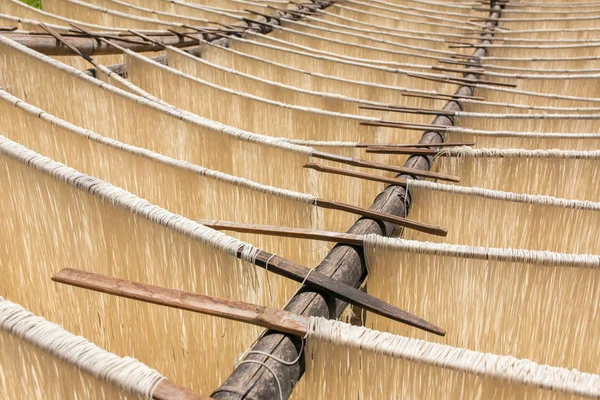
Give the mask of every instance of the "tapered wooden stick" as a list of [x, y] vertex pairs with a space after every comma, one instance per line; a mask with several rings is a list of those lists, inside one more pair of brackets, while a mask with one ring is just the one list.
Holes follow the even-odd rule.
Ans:
[[[283, 332], [303, 336], [306, 332], [308, 319], [280, 310], [267, 308], [241, 302], [183, 292], [182, 291], [137, 283], [73, 269], [64, 269], [52, 277], [53, 281], [147, 302], [225, 318], [248, 323]], [[396, 320], [436, 334], [444, 335], [445, 331], [438, 327], [413, 315], [375, 298], [359, 290], [338, 282], [306, 267], [299, 270], [293, 268], [298, 266], [278, 257], [262, 251], [257, 258], [257, 265], [268, 263], [269, 271], [275, 272], [325, 291], [344, 300], [351, 297], [355, 302], [363, 303], [374, 312], [384, 316], [389, 315]], [[282, 267], [284, 260], [290, 265]]]
[[339, 168], [332, 167], [322, 164], [314, 163], [311, 163], [304, 165], [304, 168], [312, 169], [320, 172], [353, 177], [361, 179], [380, 182], [385, 183], [392, 185], [396, 185], [406, 187], [406, 181], [401, 179], [394, 178], [390, 178], [378, 175], [365, 173]]
[[422, 109], [406, 107], [386, 106], [364, 106], [359, 106], [360, 109], [376, 110], [381, 111], [398, 112], [414, 114], [427, 115], [436, 115], [451, 116], [455, 116], [455, 112], [451, 111]]
[[476, 68], [465, 69], [461, 68], [452, 68], [448, 67], [432, 66], [431, 68], [434, 70], [445, 72], [452, 72], [464, 74], [465, 73], [470, 73], [478, 75], [485, 74], [486, 72], [484, 69]]
[[455, 77], [447, 77], [443, 76], [439, 77], [433, 77], [416, 73], [407, 73], [408, 76], [419, 78], [432, 81], [462, 85], [467, 84], [482, 84], [499, 86], [504, 87], [517, 87], [516, 84], [500, 82], [493, 81], [489, 81], [478, 79], [463, 78]]
[[443, 143], [431, 143], [399, 144], [357, 144], [356, 147], [361, 148], [429, 148], [452, 147], [465, 146], [472, 147], [477, 144], [473, 142], [445, 142]]
[[422, 155], [428, 155], [435, 156], [439, 155], [443, 153], [441, 150], [437, 149], [411, 148], [404, 148], [382, 147], [373, 147], [365, 149], [367, 153], [382, 154], [399, 154]]
[[238, 301], [202, 295], [135, 282], [79, 270], [67, 268], [62, 270], [52, 277], [53, 281], [131, 299], [223, 318], [243, 322], [286, 333], [302, 336], [306, 334], [308, 326], [308, 318], [281, 310]]
[[409, 219], [375, 211], [368, 209], [338, 202], [321, 199], [316, 199], [316, 206], [323, 208], [332, 209], [351, 213], [365, 217], [395, 224], [401, 226], [437, 236], [447, 236], [448, 230], [438, 226], [426, 224], [415, 221]]
[[426, 171], [403, 167], [398, 167], [382, 163], [367, 161], [355, 158], [315, 151], [311, 155], [312, 157], [330, 161], [338, 162], [349, 165], [365, 168], [377, 169], [409, 175], [415, 177], [421, 177], [453, 182], [459, 182], [460, 178], [456, 176]]
[[283, 227], [277, 226], [237, 223], [228, 221], [212, 220], [195, 220], [199, 223], [219, 231], [229, 231], [262, 235], [303, 239], [315, 240], [328, 242], [348, 244], [355, 246], [363, 246], [364, 237], [361, 235], [357, 235], [345, 233], [323, 231], [319, 231], [308, 229]]
[[439, 125], [420, 124], [414, 123], [407, 123], [390, 121], [380, 120], [382, 121], [368, 122], [361, 122], [361, 125], [371, 126], [378, 127], [384, 127], [402, 129], [418, 131], [441, 132], [445, 132], [448, 130], [447, 127]]
[[[474, 96], [454, 96], [448, 95], [448, 97], [442, 97], [435, 95], [424, 94], [410, 93], [403, 93], [402, 95], [403, 97], [422, 98], [437, 100], [444, 101], [446, 102], [450, 100], [460, 101], [463, 100], [479, 100], [481, 101], [486, 100], [482, 97]], [[468, 70], [465, 71], [468, 72]]]

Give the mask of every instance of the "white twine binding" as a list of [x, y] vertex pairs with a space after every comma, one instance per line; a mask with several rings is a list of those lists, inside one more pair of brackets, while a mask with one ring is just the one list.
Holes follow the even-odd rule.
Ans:
[[50, 322], [41, 317], [36, 316], [19, 305], [0, 297], [0, 329], [5, 331], [39, 348], [92, 375], [96, 378], [117, 386], [122, 389], [142, 396], [151, 400], [154, 391], [158, 385], [167, 379], [158, 372], [135, 359], [128, 357], [122, 358], [99, 347], [82, 337], [72, 334], [59, 325]]
[[310, 317], [308, 333], [307, 337], [352, 349], [380, 354], [390, 357], [481, 376], [549, 390], [565, 392], [570, 394], [594, 398], [600, 397], [600, 375], [590, 374], [568, 369], [538, 364], [528, 360], [479, 352], [394, 335], [319, 317]]

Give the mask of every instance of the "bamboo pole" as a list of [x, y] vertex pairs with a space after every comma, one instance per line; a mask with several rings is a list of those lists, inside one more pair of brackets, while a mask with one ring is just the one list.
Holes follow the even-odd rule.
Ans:
[[[277, 384], [273, 374], [261, 365], [246, 363], [238, 366], [219, 388], [213, 392], [212, 397], [218, 400], [240, 400], [245, 399], [262, 400], [278, 398]], [[344, 244], [337, 244], [316, 269], [318, 271], [353, 286], [359, 286], [367, 274], [364, 256], [361, 248]], [[311, 290], [305, 290], [295, 295], [284, 309], [294, 313], [332, 318], [338, 317], [347, 305]], [[284, 360], [295, 360], [299, 355], [301, 338], [268, 331], [256, 343], [251, 349], [264, 352]], [[260, 362], [268, 365], [281, 383], [283, 394], [287, 398], [304, 372], [305, 366], [303, 356], [295, 365], [285, 365], [269, 357], [258, 354], [249, 354], [246, 359]], [[410, 198], [403, 187], [397, 186], [388, 186], [375, 200], [372, 209], [405, 217], [410, 206]], [[367, 234], [372, 233], [389, 236], [394, 232], [395, 225], [362, 218], [354, 224], [348, 232], [352, 234]], [[413, 156], [406, 161], [405, 167], [426, 170], [431, 168], [432, 156]], [[437, 132], [425, 131], [420, 141], [421, 145], [444, 142], [441, 130]], [[482, 43], [490, 43], [496, 22], [488, 21], [482, 32]], [[441, 127], [454, 125], [452, 119], [447, 116], [441, 115], [435, 118], [432, 124]], [[458, 88], [456, 94], [463, 96], [473, 96], [473, 88], [466, 83]], [[445, 111], [460, 111], [462, 107], [458, 100], [451, 100], [444, 106]], [[479, 58], [488, 54], [485, 47], [475, 49], [470, 61], [476, 64]], [[500, 16], [501, 5], [492, 0], [493, 5], [489, 16], [495, 18]], [[464, 78], [477, 82], [477, 74], [465, 74]], [[411, 177], [402, 174], [396, 177], [403, 180]]]

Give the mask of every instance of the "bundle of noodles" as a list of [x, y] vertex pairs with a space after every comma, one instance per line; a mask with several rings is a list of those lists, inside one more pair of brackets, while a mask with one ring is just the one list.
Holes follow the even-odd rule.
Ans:
[[[252, 75], [223, 67], [210, 61], [195, 57], [184, 51], [173, 47], [167, 47], [167, 54], [170, 67], [187, 75], [195, 77], [200, 81], [209, 83], [219, 87], [230, 89], [235, 92], [247, 94], [255, 96], [259, 99], [272, 100], [278, 103], [284, 103], [328, 111], [340, 114], [363, 116], [372, 118], [376, 115], [381, 115], [381, 111], [375, 111], [358, 108], [366, 105], [383, 107], [387, 104], [327, 93], [307, 90], [256, 77]], [[131, 69], [135, 68], [130, 74], [132, 81], [139, 82], [141, 73], [136, 70], [142, 67], [142, 71], [146, 65], [135, 60], [139, 58], [132, 54]], [[389, 131], [390, 140], [416, 140], [415, 135]], [[418, 123], [430, 120], [430, 116], [420, 116], [416, 115], [408, 120]], [[318, 127], [323, 131], [316, 137], [327, 141], [327, 132], [330, 130], [321, 125]], [[385, 119], [394, 120], [401, 116], [397, 113], [386, 113]], [[350, 122], [350, 131], [363, 128], [355, 122]], [[210, 98], [205, 94], [209, 91], [205, 89], [202, 93], [204, 102], [211, 103]], [[371, 135], [366, 138], [371, 141], [382, 139], [371, 136], [374, 130], [370, 129]], [[180, 104], [180, 108], [186, 108], [186, 104]], [[260, 132], [260, 128], [248, 128]], [[290, 132], [290, 136], [298, 137], [301, 133], [293, 136]], [[337, 132], [341, 138], [343, 132]], [[167, 68], [162, 68], [166, 71], [172, 71]], [[341, 120], [346, 116], [340, 115]], [[169, 76], [172, 74], [162, 73]], [[144, 87], [144, 83], [139, 85]]]
[[250, 40], [257, 42], [284, 48], [288, 51], [297, 51], [311, 55], [317, 55], [349, 61], [359, 64], [366, 64], [366, 66], [395, 67], [404, 69], [393, 69], [388, 72], [415, 72], [425, 69], [430, 69], [430, 65], [436, 65], [438, 61], [455, 53], [445, 52], [440, 50], [432, 51], [425, 49], [425, 53], [420, 53], [412, 49], [380, 49], [367, 46], [328, 39], [324, 40], [322, 36], [296, 32], [290, 29], [278, 27], [269, 36], [251, 32], [247, 35]]
[[[409, 143], [415, 140], [415, 133], [391, 128], [379, 129], [362, 125], [361, 122], [379, 122], [380, 118], [337, 113], [315, 108], [303, 107], [274, 101], [235, 91], [189, 75], [168, 66], [163, 65], [130, 51], [125, 52], [128, 65], [128, 79], [137, 86], [166, 102], [209, 119], [242, 129], [269, 136], [308, 140], [396, 143]], [[430, 116], [416, 116], [419, 122], [430, 120]], [[164, 90], [172, 87], [186, 88], [186, 90]], [[171, 54], [177, 50], [170, 48]]]
[[[310, 33], [284, 27], [278, 26], [268, 37], [275, 38], [286, 47], [297, 47], [301, 46], [316, 51], [325, 51], [337, 56], [343, 56], [369, 60], [373, 63], [389, 62], [399, 63], [408, 67], [415, 64], [414, 69], [419, 65], [423, 65], [422, 69], [436, 64], [440, 56], [447, 57], [455, 53], [446, 49], [442, 50], [420, 45], [412, 45], [402, 42], [383, 41], [376, 38], [370, 38], [364, 35], [357, 35], [351, 36], [344, 32], [341, 33], [339, 38], [331, 38], [324, 35], [322, 30], [315, 33]], [[358, 37], [365, 43], [358, 43], [349, 39]]]
[[[0, 13], [7, 14], [7, 15], [33, 21], [45, 23], [54, 28], [59, 29], [58, 26], [68, 26], [68, 23], [73, 22], [79, 24], [83, 27], [88, 28], [92, 30], [108, 32], [109, 31], [120, 31], [122, 29], [101, 25], [91, 24], [66, 18], [43, 11], [30, 6], [18, 0], [8, 0], [0, 2]], [[33, 23], [29, 23], [23, 27], [33, 31], [44, 31]]]
[[[150, 151], [125, 144], [82, 129], [57, 118], [0, 90], [0, 124], [4, 125], [3, 135], [39, 153], [84, 173], [109, 182], [151, 202], [190, 219], [214, 219], [303, 228], [331, 230], [335, 227], [322, 227], [324, 210], [315, 208], [316, 196], [271, 187], [170, 158]], [[322, 258], [320, 253], [327, 248], [314, 242], [298, 242], [278, 237], [241, 235], [242, 239], [253, 243], [262, 249], [306, 265], [317, 265]], [[294, 287], [276, 280], [274, 291], [283, 298], [289, 297]], [[335, 212], [327, 211], [332, 216], [326, 221], [335, 221]]]
[[40, 398], [55, 400], [76, 398], [95, 399], [151, 399], [157, 388], [165, 379], [161, 374], [138, 361], [128, 357], [122, 358], [101, 348], [81, 337], [73, 334], [59, 326], [34, 315], [18, 305], [0, 297], [0, 352], [2, 359], [0, 366], [0, 374], [2, 381], [0, 388], [0, 397], [7, 399], [12, 398]]
[[227, 24], [235, 23], [239, 19], [234, 16], [229, 16], [225, 13], [221, 12], [212, 11], [208, 8], [204, 9], [194, 9], [194, 15], [190, 15], [187, 11], [189, 8], [182, 12], [170, 12], [148, 7], [148, 5], [140, 6], [133, 5], [128, 2], [117, 0], [88, 0], [92, 4], [115, 11], [140, 17], [151, 19], [159, 19], [163, 21], [185, 24], [193, 26], [199, 26], [206, 25], [209, 20], [216, 22]]
[[[251, 9], [250, 5], [244, 8], [244, 4], [236, 1], [225, 0], [219, 1], [217, 5], [215, 2], [209, 1], [208, 7], [206, 4], [197, 4], [197, 2], [174, 0], [119, 0], [132, 6], [148, 8], [157, 11], [202, 18], [210, 18], [210, 16], [217, 14], [226, 14], [251, 15], [243, 9]], [[246, 3], [249, 5], [253, 3]]]
[[160, 30], [164, 31], [168, 29], [177, 30], [184, 30], [180, 23], [166, 21], [161, 19], [153, 18], [146, 18], [99, 7], [88, 3], [76, 0], [48, 0], [44, 2], [44, 9], [53, 14], [60, 15], [65, 17], [84, 21], [93, 24], [105, 25], [127, 29], [131, 29]]
[[312, 22], [318, 25], [322, 25], [329, 26], [333, 24], [347, 27], [348, 29], [371, 30], [381, 31], [387, 34], [409, 34], [421, 37], [434, 37], [443, 38], [464, 39], [467, 34], [471, 33], [474, 35], [481, 33], [476, 29], [471, 29], [463, 26], [465, 32], [456, 32], [453, 30], [441, 30], [433, 32], [428, 29], [430, 27], [420, 27], [412, 29], [408, 28], [385, 26], [378, 24], [367, 22], [360, 18], [354, 18], [334, 13], [328, 12], [333, 9], [316, 9], [317, 18], [306, 17]]
[[563, 399], [596, 398], [600, 393], [600, 376], [563, 368], [537, 364], [533, 362], [508, 356], [483, 353], [394, 335], [324, 319], [311, 319], [311, 325], [307, 340], [307, 360], [306, 373], [295, 392], [295, 398], [327, 398], [333, 394], [336, 399], [349, 399], [364, 398], [391, 399], [405, 398], [414, 399], [454, 399], [459, 398], [480, 399]]
[[526, 358], [539, 363], [563, 366], [597, 374], [600, 370], [597, 360], [600, 355], [600, 324], [598, 317], [600, 286], [600, 256], [467, 246], [402, 240], [370, 235], [364, 239], [369, 272], [368, 291], [372, 294], [424, 317], [447, 328], [447, 336], [437, 338], [389, 323], [375, 316], [367, 318], [367, 323], [375, 328], [413, 337], [436, 341], [477, 351], [511, 355], [518, 358]]
[[365, 45], [395, 49], [394, 45], [410, 48], [416, 48], [448, 51], [447, 41], [441, 38], [424, 36], [418, 36], [414, 34], [408, 34], [394, 33], [369, 29], [354, 28], [318, 18], [307, 16], [308, 22], [304, 21], [282, 20], [282, 26], [291, 29], [296, 32], [319, 36], [334, 40]]
[[386, 85], [423, 90], [436, 90], [442, 93], [453, 93], [456, 85], [442, 84], [424, 79], [416, 79], [405, 74], [414, 71], [407, 69], [403, 70], [356, 61], [332, 57], [330, 52], [321, 52], [317, 55], [315, 51], [310, 52], [283, 47], [281, 42], [269, 35], [262, 35], [247, 33], [252, 40], [230, 37], [230, 47], [235, 50], [296, 68], [317, 73], [336, 76], [342, 78]]
[[5, 138], [0, 138], [0, 183], [3, 189], [0, 216], [4, 222], [0, 228], [0, 249], [3, 265], [0, 293], [40, 315], [62, 325], [71, 332], [82, 335], [114, 353], [131, 355], [164, 373], [169, 379], [202, 392], [209, 391], [221, 382], [236, 358], [260, 332], [259, 328], [150, 304], [134, 302], [111, 296], [90, 296], [87, 291], [54, 285], [49, 278], [65, 266], [75, 266], [80, 269], [144, 283], [254, 303], [281, 306], [286, 299], [271, 298], [266, 274], [236, 257], [237, 251], [242, 251], [244, 260], [252, 260], [257, 252], [256, 248], [165, 210], [108, 183], [75, 171], [27, 149]]
[[374, 25], [389, 28], [398, 28], [408, 30], [417, 30], [435, 33], [442, 32], [450, 32], [457, 33], [467, 31], [474, 31], [478, 29], [465, 27], [464, 21], [450, 18], [435, 17], [425, 14], [412, 13], [414, 15], [392, 15], [389, 12], [380, 10], [370, 11], [365, 11], [354, 8], [351, 5], [345, 4], [335, 4], [327, 9], [323, 14], [350, 18]]
[[[407, 103], [407, 99], [412, 100], [408, 105], [425, 108], [421, 103], [411, 103], [420, 99], [410, 98], [400, 98], [404, 93], [419, 93], [437, 95], [437, 91], [422, 91], [395, 86], [383, 85], [365, 81], [344, 79], [333, 75], [322, 74], [293, 67], [266, 59], [252, 54], [226, 47], [208, 44], [202, 51], [202, 59], [225, 68], [233, 69], [239, 72], [246, 73], [261, 79], [265, 79], [306, 90], [339, 94], [344, 96], [387, 104]], [[180, 69], [193, 75], [192, 71], [188, 71], [179, 63], [175, 68]], [[244, 42], [249, 47], [253, 46], [253, 42]]]
[[[368, 181], [358, 181], [352, 178], [318, 173], [302, 168], [305, 164], [315, 160], [311, 155], [315, 154], [312, 148], [290, 144], [284, 140], [254, 134], [229, 127], [119, 90], [0, 36], [3, 56], [1, 60], [4, 72], [1, 84], [12, 94], [64, 120], [115, 140], [209, 168], [271, 186], [288, 189], [303, 193], [313, 193], [319, 197], [365, 207], [371, 204], [374, 193], [378, 193], [383, 185]], [[336, 222], [343, 232], [355, 219], [349, 214], [327, 214], [325, 218], [327, 226]], [[19, 72], [22, 65], [28, 65], [28, 72], [25, 76]], [[264, 162], [269, 162], [269, 168], [264, 168]]]
[[[600, 243], [597, 239], [596, 228], [600, 222], [600, 203], [543, 196], [496, 191], [474, 187], [466, 187], [411, 180], [408, 185], [412, 200], [411, 217], [421, 222], [448, 227], [449, 233], [443, 240], [449, 243], [493, 247], [507, 247], [573, 253], [597, 253], [600, 249]], [[406, 231], [405, 236], [410, 239], [434, 240], [416, 232]]]
[[600, 201], [600, 188], [590, 183], [600, 179], [600, 151], [548, 150], [498, 149], [474, 149], [466, 147], [444, 150], [442, 156], [438, 158], [435, 164], [438, 169], [446, 173], [461, 176], [460, 184], [464, 186], [473, 186], [504, 191], [544, 195], [564, 198], [596, 201]]

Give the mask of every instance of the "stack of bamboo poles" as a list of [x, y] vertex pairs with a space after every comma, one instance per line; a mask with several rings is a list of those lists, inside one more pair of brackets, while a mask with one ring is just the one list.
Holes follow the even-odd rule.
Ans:
[[[280, 0], [45, 0], [43, 11], [8, 0], [1, 3], [0, 75], [0, 174], [4, 223], [0, 231], [4, 278], [0, 283], [0, 346], [7, 362], [0, 362], [1, 397], [92, 398], [196, 399], [209, 392], [214, 399], [269, 398], [599, 398], [600, 262], [596, 228], [600, 222], [600, 201], [595, 183], [599, 171], [596, 120], [600, 119], [595, 61], [600, 10], [594, 2], [540, 3], [518, 1], [356, 0], [297, 3]], [[352, 319], [359, 328], [334, 319]]]

